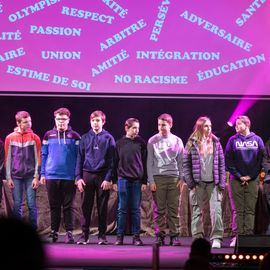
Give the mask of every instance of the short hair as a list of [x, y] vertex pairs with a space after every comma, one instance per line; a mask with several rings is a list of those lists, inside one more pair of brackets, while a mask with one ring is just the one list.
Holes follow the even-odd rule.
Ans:
[[139, 120], [135, 118], [130, 118], [126, 120], [125, 123], [125, 127], [129, 128], [135, 123], [139, 123]]
[[250, 118], [248, 116], [244, 115], [240, 115], [236, 117], [236, 120], [240, 120], [242, 122], [247, 126], [250, 128], [251, 124]]
[[18, 111], [15, 116], [16, 122], [19, 122], [20, 123], [23, 118], [27, 118], [31, 116], [30, 115], [27, 111]]
[[201, 256], [209, 260], [210, 260], [212, 255], [211, 252], [211, 245], [209, 241], [207, 239], [203, 238], [196, 238], [192, 243], [189, 256], [191, 257], [194, 256]]
[[58, 114], [63, 115], [67, 115], [69, 118], [71, 115], [71, 114], [69, 110], [70, 109], [64, 108], [66, 107], [62, 107], [54, 111], [54, 116], [56, 116]]
[[102, 120], [104, 124], [106, 120], [106, 116], [105, 113], [100, 110], [97, 110], [93, 112], [90, 114], [90, 122], [93, 118], [97, 117], [101, 117]]
[[172, 126], [173, 122], [173, 119], [171, 115], [167, 113], [165, 113], [161, 114], [158, 118], [158, 120], [166, 121], [167, 122]]

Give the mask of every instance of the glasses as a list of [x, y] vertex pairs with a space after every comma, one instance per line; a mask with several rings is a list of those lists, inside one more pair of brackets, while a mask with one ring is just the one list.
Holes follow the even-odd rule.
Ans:
[[55, 118], [56, 121], [68, 121], [70, 119], [68, 118]]

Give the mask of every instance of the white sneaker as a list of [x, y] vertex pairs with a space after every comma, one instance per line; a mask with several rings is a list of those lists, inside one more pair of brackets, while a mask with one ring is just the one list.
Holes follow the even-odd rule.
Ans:
[[232, 238], [230, 243], [230, 247], [235, 247], [236, 245], [237, 237], [236, 236]]
[[218, 249], [221, 248], [221, 240], [219, 239], [214, 239], [212, 244], [212, 248]]

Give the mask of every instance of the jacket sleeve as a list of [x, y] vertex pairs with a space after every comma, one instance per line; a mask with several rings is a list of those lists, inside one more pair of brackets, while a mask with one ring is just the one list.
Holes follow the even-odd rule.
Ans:
[[41, 154], [41, 176], [45, 176], [45, 172], [46, 164], [48, 156], [48, 147], [49, 147], [48, 143], [48, 139], [45, 133], [42, 143]]
[[182, 141], [180, 138], [179, 143], [179, 152], [177, 156], [177, 162], [179, 173], [179, 180], [183, 179], [183, 162], [184, 150], [184, 146]]
[[109, 146], [107, 158], [108, 165], [108, 169], [104, 180], [109, 181], [114, 181], [115, 165], [115, 156], [116, 146], [114, 138], [111, 135]]
[[225, 157], [226, 169], [235, 177], [239, 179], [242, 176], [235, 166], [234, 154], [232, 144], [233, 144], [233, 140], [231, 139], [230, 138], [226, 146], [225, 153]]
[[193, 189], [196, 185], [196, 181], [195, 183], [192, 173], [192, 156], [191, 151], [188, 151], [187, 146], [184, 151], [183, 164], [183, 168], [184, 180], [187, 185], [189, 189]]
[[261, 171], [262, 167], [263, 156], [264, 148], [264, 144], [261, 138], [259, 136], [258, 141], [258, 147], [257, 160], [257, 164], [255, 169], [254, 167], [254, 174], [250, 176], [252, 177], [250, 178], [254, 179], [257, 178]]
[[5, 147], [4, 145], [5, 151], [5, 160], [6, 176], [6, 180], [12, 179], [11, 178], [11, 156], [10, 141], [10, 137], [8, 136], [5, 140]]
[[76, 180], [82, 179], [83, 175], [83, 166], [85, 158], [85, 150], [84, 146], [85, 140], [83, 136], [82, 138], [79, 145], [77, 157], [76, 164], [75, 174]]
[[262, 165], [264, 169], [267, 174], [270, 174], [270, 140], [268, 140], [265, 145], [263, 152], [263, 158]]
[[[0, 181], [1, 181], [5, 178], [4, 165], [4, 145], [2, 141], [0, 139]], [[1, 193], [1, 189], [0, 191]]]
[[224, 156], [223, 149], [220, 143], [218, 143], [219, 162], [219, 186], [221, 189], [225, 189], [226, 183], [226, 177], [225, 164], [225, 160]]
[[144, 171], [143, 173], [142, 184], [147, 184], [147, 146], [145, 142], [144, 142], [142, 146], [142, 157], [143, 171]]
[[152, 143], [149, 143], [148, 141], [147, 148], [147, 166], [148, 182], [151, 183], [149, 184], [154, 183], [153, 171], [154, 161], [154, 149]]
[[40, 136], [35, 135], [36, 149], [36, 157], [35, 172], [34, 176], [35, 178], [39, 177], [40, 172], [41, 160], [41, 141], [39, 137]]

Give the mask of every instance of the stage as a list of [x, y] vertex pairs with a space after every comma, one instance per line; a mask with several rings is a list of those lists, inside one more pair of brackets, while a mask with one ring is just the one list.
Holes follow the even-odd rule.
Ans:
[[[153, 260], [152, 256], [153, 252], [153, 247], [154, 237], [141, 237], [145, 245], [137, 247], [132, 245], [132, 236], [126, 236], [124, 240], [125, 245], [121, 246], [115, 246], [114, 243], [116, 239], [116, 236], [108, 236], [109, 245], [105, 246], [101, 246], [97, 245], [97, 236], [91, 236], [89, 245], [65, 244], [64, 239], [62, 236], [59, 242], [52, 244], [45, 244], [45, 248], [47, 257], [47, 265], [49, 270], [56, 269], [98, 269], [102, 270], [113, 269], [153, 269]], [[192, 240], [192, 237], [182, 237], [181, 240], [182, 246], [178, 247], [173, 247], [168, 245], [169, 239], [166, 237], [166, 246], [159, 247], [159, 261], [160, 269], [183, 269], [184, 264], [188, 257]], [[225, 238], [221, 249], [212, 249], [212, 254], [218, 254], [233, 253], [234, 249], [229, 247], [230, 238]], [[76, 235], [75, 240], [79, 237]]]

